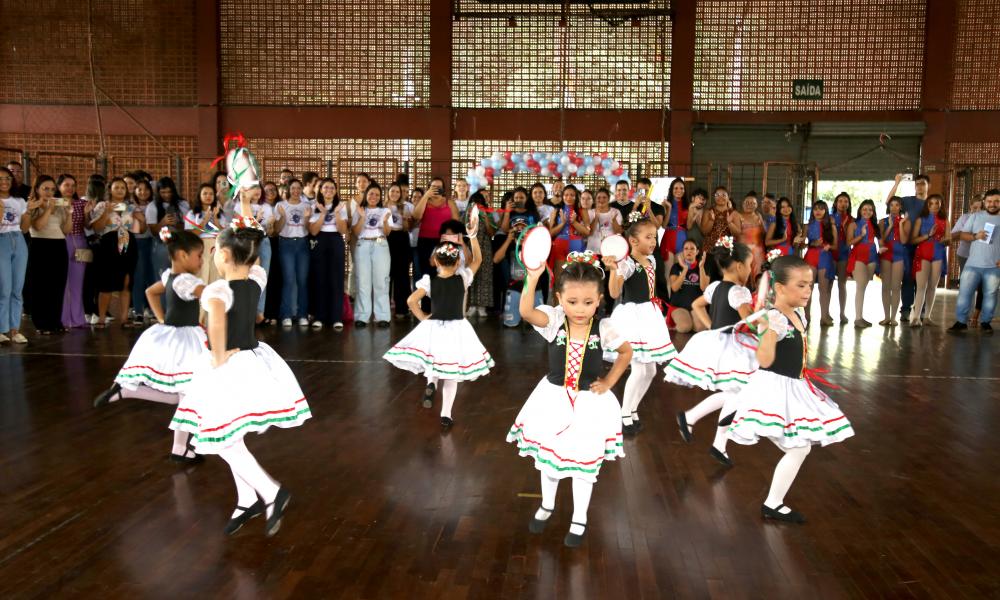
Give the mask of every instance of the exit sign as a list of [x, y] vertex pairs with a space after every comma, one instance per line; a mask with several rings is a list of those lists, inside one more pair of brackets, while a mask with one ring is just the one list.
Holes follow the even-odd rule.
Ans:
[[823, 97], [823, 80], [793, 80], [793, 92], [792, 97], [796, 100], [821, 100]]

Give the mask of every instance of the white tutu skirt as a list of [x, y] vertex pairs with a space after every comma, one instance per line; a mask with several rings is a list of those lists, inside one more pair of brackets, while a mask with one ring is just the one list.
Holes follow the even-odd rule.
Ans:
[[507, 441], [517, 444], [519, 456], [529, 456], [534, 459], [536, 468], [552, 478], [576, 478], [594, 483], [603, 462], [625, 456], [622, 441], [620, 406], [613, 393], [594, 394], [588, 391], [576, 392], [572, 403], [565, 387], [555, 385], [543, 378], [533, 391], [517, 416], [507, 436]]
[[208, 353], [195, 371], [193, 381], [182, 397], [169, 428], [191, 433], [194, 446], [198, 454], [215, 454], [236, 442], [249, 433], [260, 433], [271, 427], [289, 428], [296, 427], [311, 417], [311, 412], [295, 377], [288, 366], [268, 344], [260, 343], [256, 349], [241, 351], [230, 357], [226, 363], [216, 369], [211, 366], [211, 357]]
[[468, 320], [442, 320], [426, 319], [420, 323], [406, 336], [384, 354], [383, 358], [399, 368], [415, 373], [446, 380], [469, 381], [487, 374], [494, 365], [494, 361], [479, 339]]
[[754, 444], [761, 438], [769, 438], [781, 447], [792, 448], [818, 444], [824, 446], [841, 441], [854, 435], [854, 431], [849, 421], [833, 400], [817, 387], [814, 393], [805, 379], [794, 379], [761, 369], [754, 373], [747, 385], [742, 387], [734, 401], [736, 413], [727, 434], [734, 442], [747, 445]]
[[[628, 341], [632, 350], [632, 361], [644, 363], [660, 363], [668, 361], [677, 353], [671, 341], [665, 318], [651, 301], [639, 304], [635, 303], [618, 304], [614, 309], [610, 317], [611, 324], [620, 337]], [[604, 361], [614, 362], [617, 357], [617, 352], [605, 350]]]
[[[750, 377], [758, 368], [755, 352], [757, 341], [752, 335], [742, 332], [734, 333], [731, 328], [725, 328], [699, 332], [692, 337], [681, 352], [674, 356], [665, 368], [665, 381], [689, 387], [697, 387], [710, 391], [737, 391], [748, 383]], [[751, 345], [752, 349], [741, 344]]]
[[178, 327], [161, 324], [155, 324], [144, 332], [135, 343], [125, 364], [114, 380], [123, 388], [134, 390], [143, 385], [168, 393], [183, 393], [191, 382], [194, 370], [208, 353], [206, 333], [199, 326]]

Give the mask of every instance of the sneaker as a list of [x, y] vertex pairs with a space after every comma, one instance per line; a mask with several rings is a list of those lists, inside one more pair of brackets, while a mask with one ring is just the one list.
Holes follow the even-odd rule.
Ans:
[[[992, 325], [988, 322], [981, 322], [979, 328], [981, 333], [988, 334], [992, 334], [993, 332]], [[14, 341], [17, 342], [17, 338], [15, 335]]]
[[344, 328], [344, 324], [341, 322], [335, 322], [333, 325], [333, 329], [336, 331], [342, 331]]
[[322, 322], [318, 320], [316, 320], [311, 325], [313, 329], [321, 329], [323, 326]]
[[3, 334], [0, 334], [0, 343], [6, 343], [10, 341], [10, 339], [7, 335]]
[[298, 325], [302, 327], [307, 327], [309, 326], [309, 322], [307, 318], [300, 318], [298, 321]]
[[960, 322], [956, 322], [947, 330], [953, 332], [960, 332], [964, 331], [968, 329], [968, 325], [964, 323]]
[[96, 325], [98, 323], [98, 319], [96, 315], [97, 314], [89, 314], [85, 316], [85, 320], [88, 324], [92, 325]]
[[478, 307], [477, 312], [480, 317], [484, 317], [488, 316], [487, 311], [485, 307]]
[[292, 319], [288, 318], [286, 318], [281, 321], [283, 327], [288, 328], [292, 327], [293, 323], [292, 324]]
[[[10, 337], [11, 341], [16, 344], [26, 344], [28, 341], [26, 337], [19, 332]], [[988, 323], [986, 326], [988, 327]]]
[[469, 318], [476, 316], [476, 309], [475, 307], [471, 307], [467, 310], [466, 315], [466, 317]]

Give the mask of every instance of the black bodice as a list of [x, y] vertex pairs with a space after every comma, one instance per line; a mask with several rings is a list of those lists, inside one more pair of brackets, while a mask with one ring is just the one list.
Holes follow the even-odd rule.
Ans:
[[622, 293], [622, 303], [640, 303], [649, 302], [652, 296], [656, 296], [657, 288], [656, 282], [662, 280], [662, 275], [660, 266], [662, 262], [656, 260], [655, 256], [649, 256], [648, 259], [653, 265], [654, 269], [654, 289], [652, 295], [650, 291], [648, 277], [646, 270], [637, 262], [635, 264], [635, 270], [631, 276], [624, 281]]
[[739, 312], [730, 305], [729, 298], [730, 291], [736, 284], [726, 281], [720, 281], [713, 294], [709, 309], [709, 313], [711, 320], [711, 325], [713, 329], [729, 326], [738, 323], [741, 319]]
[[[548, 381], [555, 385], [561, 386], [565, 385], [565, 370], [567, 358], [567, 350], [569, 342], [569, 334], [567, 326], [564, 322], [561, 332], [549, 345], [548, 349], [549, 363]], [[591, 348], [589, 340], [584, 342], [583, 363], [579, 376], [579, 384], [576, 388], [583, 391], [589, 390], [590, 385], [603, 374], [603, 351], [598, 340], [595, 348]], [[599, 334], [599, 328], [595, 322], [591, 329], [588, 338]], [[565, 338], [560, 337], [562, 332], [566, 334]]]
[[258, 302], [261, 294], [260, 285], [252, 279], [228, 281], [228, 283], [233, 293], [233, 303], [227, 314], [227, 349], [251, 350], [259, 346], [255, 334], [255, 327]]
[[435, 276], [431, 280], [431, 297], [432, 309], [431, 318], [435, 320], [460, 320], [464, 318], [465, 287], [463, 278], [457, 273], [445, 278]]
[[783, 376], [795, 379], [800, 379], [802, 374], [804, 346], [802, 333], [793, 327], [790, 335], [779, 340], [776, 345], [774, 361], [770, 367], [760, 367], [764, 370], [770, 371]]
[[165, 307], [165, 317], [164, 321], [166, 325], [177, 327], [198, 326], [200, 313], [199, 300], [196, 298], [190, 301], [181, 299], [176, 293], [173, 288], [173, 283], [178, 274], [171, 273], [168, 278], [165, 287], [166, 288], [164, 297]]

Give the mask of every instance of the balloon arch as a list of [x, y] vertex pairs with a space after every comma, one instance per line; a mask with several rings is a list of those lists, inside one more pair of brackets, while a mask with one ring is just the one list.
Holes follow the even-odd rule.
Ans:
[[597, 153], [568, 151], [550, 152], [529, 151], [525, 152], [498, 151], [480, 160], [478, 166], [468, 170], [466, 177], [471, 193], [492, 185], [495, 175], [501, 172], [523, 173], [528, 172], [537, 174], [543, 177], [603, 176], [611, 188], [619, 181], [629, 181], [629, 174], [619, 161], [605, 152]]

